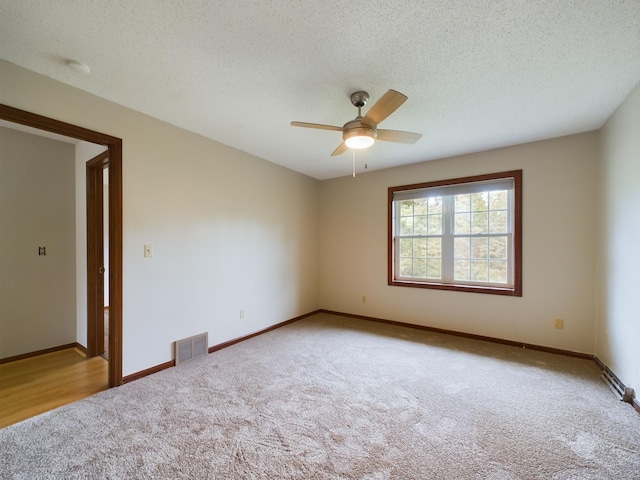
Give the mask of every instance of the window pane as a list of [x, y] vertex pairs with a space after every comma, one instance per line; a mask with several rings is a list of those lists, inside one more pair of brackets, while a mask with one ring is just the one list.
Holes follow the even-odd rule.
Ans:
[[470, 241], [469, 237], [463, 237], [461, 238], [454, 238], [454, 259], [470, 259]]
[[399, 271], [399, 275], [402, 277], [411, 277], [412, 275], [412, 259], [410, 258], [401, 258], [400, 260]]
[[455, 213], [455, 222], [454, 233], [458, 235], [461, 234], [470, 234], [470, 213]]
[[493, 259], [507, 259], [507, 236], [503, 237], [493, 237], [489, 239], [489, 257]]
[[489, 265], [489, 281], [493, 283], [505, 283], [506, 285], [508, 279], [507, 274], [507, 260], [490, 260]]
[[427, 217], [428, 216], [425, 215], [421, 216], [417, 216], [413, 217], [414, 219], [414, 234], [417, 235], [423, 235], [427, 233]]
[[412, 256], [413, 252], [413, 240], [409, 238], [410, 239], [400, 239], [399, 244], [400, 252], [399, 252], [401, 257], [408, 257]]
[[441, 259], [427, 259], [427, 278], [434, 279], [442, 279], [442, 263]]
[[413, 233], [413, 218], [414, 217], [411, 216], [407, 217], [401, 217], [400, 235], [412, 235]]
[[401, 211], [400, 215], [403, 216], [409, 216], [413, 215], [413, 209], [414, 201], [412, 200], [401, 201]]
[[504, 190], [499, 191], [493, 191], [489, 193], [489, 206], [491, 210], [506, 209], [508, 208], [508, 191]]
[[442, 203], [443, 197], [430, 197], [428, 200], [428, 212], [432, 214], [438, 213], [442, 213]]
[[460, 281], [469, 281], [470, 277], [469, 266], [469, 260], [454, 260], [454, 279]]
[[488, 246], [489, 242], [487, 237], [483, 237], [479, 238], [471, 238], [471, 259], [484, 259], [488, 258]]
[[488, 192], [481, 192], [477, 193], [471, 194], [471, 211], [484, 211], [488, 210]]
[[418, 239], [414, 239], [414, 249], [413, 256], [416, 257], [426, 258], [427, 254], [427, 239], [423, 238], [416, 238]]
[[426, 215], [427, 211], [427, 199], [418, 199], [414, 200], [414, 210], [413, 214], [416, 215]]
[[488, 225], [488, 212], [472, 212], [471, 217], [471, 234], [485, 234], [489, 232]]
[[499, 210], [497, 211], [491, 211], [489, 214], [490, 228], [489, 232], [494, 234], [497, 233], [507, 233], [508, 223], [508, 212], [505, 210]]
[[456, 213], [461, 212], [469, 212], [471, 204], [471, 194], [463, 194], [461, 195], [455, 195], [454, 203], [455, 207], [454, 208]]
[[428, 258], [442, 258], [442, 240], [439, 238], [430, 238], [427, 240]]
[[488, 261], [484, 260], [471, 260], [471, 281], [484, 282], [488, 282]]
[[413, 263], [413, 276], [416, 277], [421, 277], [426, 278], [426, 259], [422, 258], [414, 258]]
[[429, 215], [428, 232], [429, 235], [438, 235], [442, 234], [442, 214], [432, 214], [434, 215]]

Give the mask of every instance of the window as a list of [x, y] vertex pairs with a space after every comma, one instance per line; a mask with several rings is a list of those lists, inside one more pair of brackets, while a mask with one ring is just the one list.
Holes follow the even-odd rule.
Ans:
[[389, 285], [452, 290], [518, 296], [522, 296], [521, 266], [522, 192], [522, 170], [389, 188]]

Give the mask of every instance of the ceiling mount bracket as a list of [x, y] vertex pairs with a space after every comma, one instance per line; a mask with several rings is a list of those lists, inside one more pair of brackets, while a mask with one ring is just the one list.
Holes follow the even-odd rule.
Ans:
[[369, 95], [367, 92], [363, 91], [358, 91], [353, 93], [350, 97], [351, 102], [355, 107], [360, 108], [361, 108], [366, 105], [366, 104], [369, 99]]

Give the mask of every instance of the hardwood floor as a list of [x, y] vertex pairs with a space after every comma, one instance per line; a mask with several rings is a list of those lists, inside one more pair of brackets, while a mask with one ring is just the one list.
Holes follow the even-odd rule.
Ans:
[[20, 421], [107, 389], [108, 385], [108, 362], [100, 356], [88, 358], [78, 349], [72, 348], [0, 365], [0, 429]]

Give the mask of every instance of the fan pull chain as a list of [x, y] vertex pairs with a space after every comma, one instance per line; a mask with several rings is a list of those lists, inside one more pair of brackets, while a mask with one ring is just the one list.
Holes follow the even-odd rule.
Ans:
[[354, 179], [356, 175], [355, 166], [356, 154], [356, 150], [354, 149], [352, 149], [353, 156], [352, 157], [352, 164], [353, 174], [352, 172], [353, 177]]

